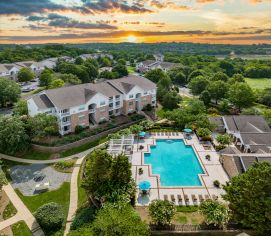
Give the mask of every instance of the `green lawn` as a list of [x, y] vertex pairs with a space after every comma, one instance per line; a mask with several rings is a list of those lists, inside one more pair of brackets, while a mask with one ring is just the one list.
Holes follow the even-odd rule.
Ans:
[[130, 74], [135, 73], [135, 67], [129, 66], [127, 66], [128, 73]]
[[95, 141], [90, 142], [82, 145], [78, 147], [72, 148], [65, 151], [60, 154], [61, 157], [65, 157], [77, 154], [78, 153], [85, 151], [89, 149], [98, 145], [107, 141], [107, 136], [104, 137]]
[[63, 207], [65, 219], [62, 229], [58, 231], [55, 235], [62, 235], [64, 231], [66, 220], [68, 214], [70, 195], [70, 183], [66, 182], [62, 184], [60, 188], [56, 190], [43, 193], [33, 196], [25, 196], [17, 189], [15, 190], [18, 195], [24, 203], [32, 213], [35, 213], [38, 208], [43, 205], [52, 202], [58, 203], [59, 204]]
[[13, 204], [11, 203], [13, 202], [9, 202], [9, 203], [5, 208], [3, 212], [3, 219], [6, 220], [10, 218], [16, 214], [17, 212], [17, 211]]
[[32, 234], [30, 230], [24, 221], [19, 221], [19, 222], [13, 225], [12, 226], [12, 231], [14, 236], [32, 236]]
[[178, 218], [178, 222], [182, 224], [186, 224], [188, 221], [187, 217], [185, 216], [179, 216]]
[[32, 149], [30, 150], [25, 153], [21, 155], [16, 155], [19, 157], [24, 159], [39, 160], [48, 160], [50, 158], [51, 154], [52, 153], [42, 152], [36, 151]]
[[245, 79], [248, 84], [254, 89], [264, 89], [269, 87], [270, 89], [271, 87], [271, 78], [262, 78], [258, 79], [252, 78], [247, 78]]

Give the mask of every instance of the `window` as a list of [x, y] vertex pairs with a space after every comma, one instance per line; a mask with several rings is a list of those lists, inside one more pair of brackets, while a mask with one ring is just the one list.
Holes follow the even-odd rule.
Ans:
[[81, 111], [85, 109], [85, 107], [84, 106], [80, 106], [78, 110]]
[[133, 99], [133, 94], [129, 95], [130, 100], [132, 97]]
[[129, 102], [129, 106], [132, 106], [133, 104], [133, 102]]
[[63, 122], [67, 122], [71, 120], [70, 119], [69, 117], [63, 117], [62, 120]]
[[116, 109], [115, 112], [117, 114], [121, 111], [118, 109]]
[[116, 95], [115, 97], [116, 99], [120, 99], [120, 95]]
[[62, 114], [67, 113], [69, 113], [69, 109], [64, 109], [60, 111]]
[[113, 111], [109, 111], [109, 116], [112, 116], [113, 115]]
[[106, 102], [105, 101], [101, 101], [100, 104], [100, 106], [102, 106], [106, 104]]
[[70, 126], [64, 126], [63, 129], [65, 132], [70, 130]]
[[115, 105], [118, 106], [120, 105], [120, 102], [116, 102]]

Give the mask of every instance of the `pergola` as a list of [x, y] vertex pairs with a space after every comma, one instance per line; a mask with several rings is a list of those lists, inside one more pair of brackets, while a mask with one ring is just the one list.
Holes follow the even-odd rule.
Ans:
[[133, 149], [134, 137], [133, 135], [129, 135], [127, 136], [123, 136], [119, 139], [111, 139], [109, 142], [107, 152], [114, 156], [116, 155], [123, 154], [125, 154], [131, 161], [131, 157], [133, 153]]

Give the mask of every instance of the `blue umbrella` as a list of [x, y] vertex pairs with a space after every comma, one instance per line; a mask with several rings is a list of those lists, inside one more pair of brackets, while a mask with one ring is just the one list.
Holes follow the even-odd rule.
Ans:
[[146, 132], [142, 131], [140, 133], [139, 131], [139, 136], [144, 137], [146, 134]]
[[149, 190], [151, 186], [150, 182], [148, 181], [143, 181], [139, 183], [139, 188], [142, 190]]
[[192, 129], [186, 128], [183, 130], [185, 133], [189, 133], [193, 132]]

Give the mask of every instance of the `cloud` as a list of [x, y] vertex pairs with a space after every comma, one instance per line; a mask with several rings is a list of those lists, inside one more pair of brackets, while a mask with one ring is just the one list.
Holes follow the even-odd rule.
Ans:
[[176, 10], [191, 10], [192, 8], [188, 6], [184, 5], [179, 5], [171, 1], [161, 1], [163, 2], [156, 0], [152, 0], [150, 3], [150, 5], [156, 8], [160, 9], [164, 9], [166, 8]]
[[57, 4], [49, 0], [34, 0], [36, 1], [28, 0], [10, 0], [6, 1], [2, 0], [0, 2], [0, 14], [5, 15], [10, 15], [14, 14], [23, 15], [28, 15], [34, 13], [40, 13], [48, 11], [51, 11], [64, 10], [68, 8], [63, 5]]
[[46, 27], [64, 28], [68, 28], [87, 29], [117, 29], [117, 27], [115, 26], [110, 25], [106, 23], [100, 23], [84, 22], [72, 19], [66, 16], [60, 15], [55, 13], [51, 13], [46, 16], [30, 16], [25, 19], [28, 21], [37, 22], [44, 21], [42, 22], [47, 22], [47, 26], [46, 24], [40, 25], [41, 24], [35, 25], [31, 24], [25, 27], [26, 29], [27, 27], [32, 30], [38, 30], [40, 27], [43, 31]]

